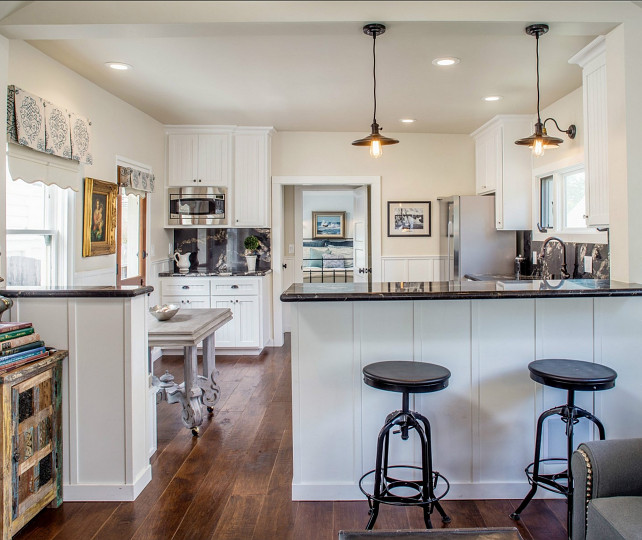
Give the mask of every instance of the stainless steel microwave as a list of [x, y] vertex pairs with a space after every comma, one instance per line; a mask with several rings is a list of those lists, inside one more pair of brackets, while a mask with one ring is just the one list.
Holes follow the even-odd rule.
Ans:
[[227, 188], [216, 187], [168, 187], [169, 211], [168, 225], [228, 225]]

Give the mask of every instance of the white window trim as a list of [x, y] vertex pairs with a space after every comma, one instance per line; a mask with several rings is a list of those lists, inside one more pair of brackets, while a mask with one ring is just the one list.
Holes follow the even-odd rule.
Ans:
[[[593, 226], [586, 229], [563, 229], [560, 210], [564, 202], [563, 197], [563, 188], [561, 180], [562, 175], [574, 170], [585, 169], [583, 155], [575, 155], [532, 170], [532, 241], [542, 241], [551, 236], [556, 236], [566, 242], [587, 243], [608, 243], [608, 233], [598, 231]], [[537, 224], [540, 218], [540, 178], [553, 175], [553, 186], [555, 207], [554, 212], [554, 228], [543, 233], [538, 230]]]

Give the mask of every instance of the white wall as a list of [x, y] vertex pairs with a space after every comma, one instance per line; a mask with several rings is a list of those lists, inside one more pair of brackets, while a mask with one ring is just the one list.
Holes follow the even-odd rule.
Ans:
[[[382, 179], [382, 256], [427, 255], [437, 255], [439, 251], [437, 197], [455, 194], [475, 194], [474, 162], [474, 141], [467, 135], [386, 133], [384, 135], [400, 139], [399, 145], [385, 147], [383, 156], [378, 159], [371, 158], [367, 148], [351, 146], [352, 141], [363, 136], [363, 133], [333, 132], [329, 133], [313, 132], [278, 132], [273, 136], [272, 155], [272, 175], [322, 175], [339, 176], [380, 175]], [[432, 201], [432, 238], [387, 238], [387, 201]]]
[[[569, 139], [567, 135], [558, 131], [551, 120], [545, 125], [549, 135], [562, 138], [564, 142], [556, 149], [547, 150], [543, 156], [533, 158], [533, 168], [536, 169], [560, 161], [576, 157], [579, 161], [583, 160], [584, 141], [583, 103], [582, 86], [540, 111], [542, 120], [550, 117], [554, 118], [562, 129], [566, 129], [572, 124], [576, 124], [577, 132], [575, 139]], [[569, 65], [569, 69], [582, 69], [578, 65]]]
[[353, 225], [354, 195], [352, 190], [347, 190], [339, 191], [335, 190], [329, 191], [311, 191], [303, 190], [302, 195], [303, 239], [311, 239], [313, 236], [312, 212], [317, 211], [346, 211], [345, 230], [345, 236], [348, 238], [353, 238]]
[[[151, 261], [165, 257], [170, 236], [163, 228], [164, 154], [164, 139], [163, 126], [157, 121], [99, 87], [20, 40], [10, 40], [9, 48], [8, 84], [14, 84], [28, 91], [86, 117], [91, 120], [93, 165], [84, 165], [84, 176], [115, 183], [117, 179], [116, 156], [122, 156], [151, 166], [156, 178], [156, 192], [150, 197], [151, 219], [151, 244], [146, 251], [153, 253]], [[95, 271], [112, 268], [115, 281], [116, 254], [82, 258], [83, 193], [81, 189], [76, 198], [75, 220], [76, 224], [74, 252], [75, 256], [75, 272]]]

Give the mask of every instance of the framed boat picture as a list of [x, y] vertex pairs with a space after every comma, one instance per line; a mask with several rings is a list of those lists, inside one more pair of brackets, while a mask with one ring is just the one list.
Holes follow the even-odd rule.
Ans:
[[85, 177], [84, 186], [84, 209], [83, 232], [83, 257], [112, 254], [116, 251], [116, 222], [117, 184]]
[[388, 201], [388, 237], [431, 237], [431, 201]]
[[320, 211], [312, 211], [312, 220], [313, 232], [312, 237], [315, 239], [340, 239], [345, 238], [345, 223], [346, 211], [328, 211], [324, 212]]

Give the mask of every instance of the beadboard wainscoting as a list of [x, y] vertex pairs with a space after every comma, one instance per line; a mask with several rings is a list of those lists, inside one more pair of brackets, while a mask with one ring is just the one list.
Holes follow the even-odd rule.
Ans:
[[387, 282], [417, 282], [440, 281], [445, 274], [446, 257], [435, 255], [429, 256], [382, 256], [382, 281]]

